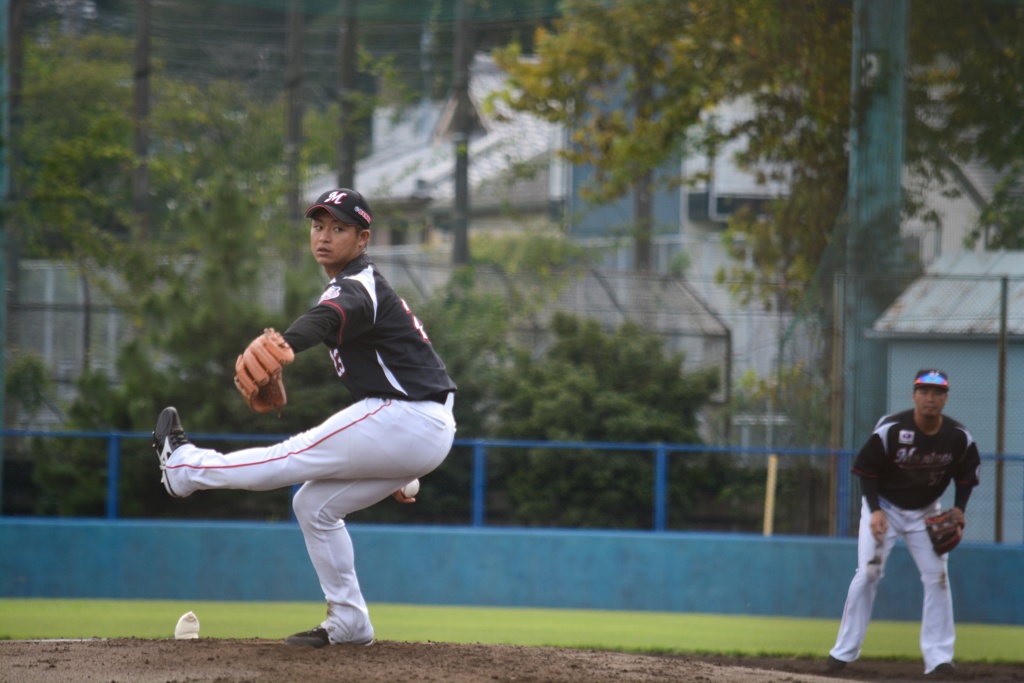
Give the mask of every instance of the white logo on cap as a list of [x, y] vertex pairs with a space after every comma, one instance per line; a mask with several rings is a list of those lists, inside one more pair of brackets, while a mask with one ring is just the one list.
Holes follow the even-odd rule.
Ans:
[[343, 200], [347, 197], [347, 193], [343, 192], [340, 193], [336, 191], [330, 194], [324, 201], [327, 202], [332, 202], [337, 204], [341, 204]]

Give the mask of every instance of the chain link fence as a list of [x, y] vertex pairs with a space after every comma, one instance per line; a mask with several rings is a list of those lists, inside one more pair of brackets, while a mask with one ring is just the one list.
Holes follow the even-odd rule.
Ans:
[[[704, 438], [714, 451], [675, 453], [669, 458], [667, 529], [822, 535], [855, 533], [859, 510], [859, 489], [849, 470], [854, 453], [871, 429], [860, 429], [854, 446], [844, 445], [840, 438], [846, 387], [841, 376], [842, 337], [830, 327], [842, 314], [808, 307], [793, 316], [776, 343], [782, 354], [774, 376], [760, 387], [733, 381], [706, 407], [702, 419]], [[1005, 276], [969, 277], [931, 273], [887, 285], [898, 294], [871, 328], [849, 338], [885, 341], [885, 383], [870, 388], [881, 405], [877, 415], [910, 407], [912, 374], [921, 366], [939, 366], [950, 374], [952, 389], [947, 412], [969, 427], [983, 454], [982, 482], [971, 498], [968, 541], [1024, 543], [1024, 430], [1011, 409], [1024, 397], [1012, 378], [1024, 371], [1024, 348], [1018, 339], [1024, 328], [1024, 311], [1013, 311], [1012, 302], [1024, 299], [1024, 279]], [[118, 345], [132, 335], [123, 317], [62, 264], [24, 263], [21, 270], [27, 299], [12, 306], [6, 361], [11, 368], [32, 357], [40, 359], [56, 381], [57, 393], [43, 397], [34, 414], [9, 413], [9, 427], [59, 429], [74, 391], [73, 380], [86, 366], [115, 368]], [[541, 348], [546, 344], [545, 321], [555, 309], [598, 318], [607, 330], [635, 316], [639, 291], [659, 314], [648, 320], [648, 328], [665, 338], [666, 349], [684, 353], [686, 371], [714, 366], [724, 372], [731, 366], [729, 330], [682, 279], [585, 268], [544, 284], [544, 299], [514, 332], [519, 343]], [[410, 303], [420, 305], [442, 292], [453, 272], [442, 255], [383, 252], [374, 259]], [[508, 298], [541, 294], [536, 277], [480, 267], [475, 282], [481, 288]], [[625, 491], [615, 516], [628, 528], [644, 528], [650, 518], [652, 489], [649, 476], [630, 493]], [[550, 498], [538, 489], [536, 502], [508, 495], [496, 480], [492, 521], [497, 524], [522, 524], [519, 506], [535, 507]], [[454, 471], [472, 465], [454, 452], [443, 498], [465, 509], [469, 474]], [[5, 468], [22, 472], [6, 482], [30, 478], [31, 462], [18, 457], [22, 450], [9, 440]], [[280, 517], [280, 513], [249, 499], [237, 511], [246, 518]], [[496, 462], [532, 457], [528, 450], [497, 449]], [[610, 455], [571, 453], [574, 460]], [[23, 498], [13, 494], [4, 498], [6, 507]], [[565, 524], [581, 523], [569, 512]], [[833, 302], [843, 299], [833, 290]]]

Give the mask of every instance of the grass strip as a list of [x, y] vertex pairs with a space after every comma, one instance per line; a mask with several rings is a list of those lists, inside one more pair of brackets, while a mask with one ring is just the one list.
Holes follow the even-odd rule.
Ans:
[[[824, 658], [835, 639], [839, 620], [710, 614], [405, 605], [380, 603], [369, 606], [378, 640], [504, 644], [584, 648], [651, 653], [757, 655]], [[0, 599], [0, 639], [89, 638], [170, 638], [179, 617], [187, 611], [195, 612], [201, 623], [200, 637], [280, 639], [291, 633], [308, 629], [322, 621], [325, 606], [316, 602], [243, 602], [57, 599]], [[1024, 627], [983, 624], [957, 624], [956, 658], [958, 662], [1024, 663]], [[921, 657], [918, 645], [920, 625], [916, 622], [875, 621], [870, 626], [863, 649], [864, 658], [917, 660]]]

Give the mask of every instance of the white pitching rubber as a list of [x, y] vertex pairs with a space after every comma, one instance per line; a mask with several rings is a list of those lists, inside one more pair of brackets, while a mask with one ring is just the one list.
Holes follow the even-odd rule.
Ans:
[[199, 631], [200, 625], [198, 619], [194, 613], [190, 611], [182, 615], [175, 628], [175, 639], [197, 639], [199, 636]]

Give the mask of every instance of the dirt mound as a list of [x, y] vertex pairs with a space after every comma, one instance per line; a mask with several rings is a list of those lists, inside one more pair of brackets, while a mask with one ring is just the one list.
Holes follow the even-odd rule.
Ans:
[[[111, 639], [15, 641], [0, 642], [0, 680], [4, 683], [65, 683], [91, 681], [136, 683], [205, 682], [218, 683], [269, 682], [333, 683], [340, 680], [370, 683], [402, 681], [460, 683], [505, 681], [551, 683], [586, 681], [658, 682], [697, 681], [704, 683], [819, 683], [832, 680], [926, 680], [919, 663], [856, 662], [838, 676], [823, 676], [824, 660], [644, 655], [587, 650], [499, 645], [378, 641], [370, 647], [334, 646], [318, 650], [286, 646], [280, 641], [213, 639], [192, 640]], [[957, 668], [957, 679], [995, 683], [1024, 681], [1024, 667], [965, 664]]]

